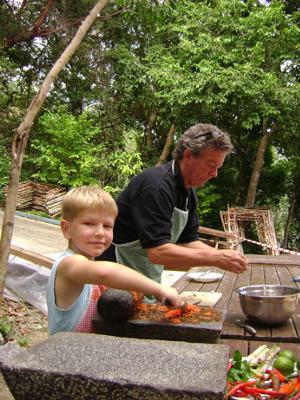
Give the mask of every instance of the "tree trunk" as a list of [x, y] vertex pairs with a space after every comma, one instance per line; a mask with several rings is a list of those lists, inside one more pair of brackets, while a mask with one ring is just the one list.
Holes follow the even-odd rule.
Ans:
[[284, 231], [283, 248], [287, 248], [288, 244], [288, 236], [289, 228], [291, 224], [294, 212], [294, 210], [296, 203], [296, 188], [297, 187], [293, 186], [291, 197], [290, 205], [289, 207], [288, 214], [285, 226]]
[[[43, 31], [42, 26], [47, 18], [50, 10], [52, 7], [54, 0], [47, 0], [46, 4], [35, 22], [33, 27], [26, 29], [21, 26], [18, 32], [14, 34], [6, 40], [5, 47], [5, 51], [18, 43], [31, 40], [39, 36], [48, 36], [56, 30], [52, 28], [45, 28]], [[17, 18], [20, 20], [22, 17], [23, 12], [25, 12], [26, 5], [24, 1], [18, 13]]]
[[70, 43], [56, 62], [46, 77], [37, 93], [34, 97], [23, 120], [19, 126], [13, 139], [12, 148], [12, 157], [10, 174], [4, 214], [0, 247], [0, 300], [3, 295], [5, 274], [13, 231], [17, 199], [17, 194], [22, 164], [32, 124], [44, 101], [55, 79], [59, 73], [65, 66], [79, 46], [84, 37], [96, 19], [99, 12], [105, 7], [109, 0], [99, 0], [95, 6], [86, 18]]
[[258, 184], [261, 174], [264, 163], [264, 157], [267, 146], [270, 140], [272, 135], [272, 131], [267, 131], [265, 121], [263, 123], [263, 134], [260, 140], [256, 156], [256, 158], [251, 177], [249, 185], [248, 190], [245, 207], [250, 208], [254, 208], [257, 189]]
[[156, 164], [156, 165], [160, 165], [166, 162], [168, 157], [170, 153], [170, 151], [174, 141], [174, 134], [176, 130], [176, 125], [173, 123], [170, 128], [169, 130], [165, 144], [165, 145], [157, 163]]
[[153, 111], [155, 112], [151, 113], [146, 131], [146, 147], [149, 149], [151, 149], [153, 145], [152, 138], [152, 130], [154, 126], [155, 121], [158, 113], [157, 111]]

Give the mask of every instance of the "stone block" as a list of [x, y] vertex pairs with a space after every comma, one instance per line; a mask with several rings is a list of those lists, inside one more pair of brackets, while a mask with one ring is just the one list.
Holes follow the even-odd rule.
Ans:
[[131, 338], [124, 338], [95, 334], [69, 333], [59, 333], [10, 359], [5, 359], [0, 366], [6, 382], [16, 400], [41, 400], [45, 399], [66, 400], [100, 400], [104, 399], [119, 400], [194, 400], [199, 399], [223, 400], [226, 384], [226, 374], [229, 355], [229, 347], [221, 344], [214, 345], [210, 344], [157, 340], [146, 340]]
[[195, 323], [183, 323], [177, 324], [170, 322], [133, 319], [121, 323], [106, 321], [101, 316], [97, 315], [93, 321], [93, 326], [96, 332], [100, 334], [111, 335], [122, 337], [127, 337], [145, 339], [154, 339], [180, 341], [203, 343], [218, 343], [222, 329], [225, 316], [225, 310], [220, 310], [222, 319], [218, 321]]

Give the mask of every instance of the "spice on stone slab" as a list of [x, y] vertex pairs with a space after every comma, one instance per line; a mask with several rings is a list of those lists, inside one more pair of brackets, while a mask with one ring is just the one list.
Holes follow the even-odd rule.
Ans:
[[194, 324], [206, 322], [214, 322], [222, 320], [222, 315], [220, 311], [216, 309], [209, 307], [204, 307], [188, 304], [187, 304], [185, 312], [183, 314], [180, 308], [176, 309], [170, 309], [167, 307], [158, 303], [151, 304], [141, 303], [139, 302], [137, 305], [137, 312], [133, 318], [136, 319], [169, 322], [176, 324], [185, 323], [190, 323]]

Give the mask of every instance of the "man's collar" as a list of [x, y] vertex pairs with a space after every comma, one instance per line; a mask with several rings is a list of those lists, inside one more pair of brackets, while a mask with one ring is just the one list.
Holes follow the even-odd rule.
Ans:
[[177, 186], [186, 190], [185, 185], [184, 187], [184, 182], [180, 167], [180, 163], [179, 165], [178, 161], [174, 160], [174, 174], [176, 181]]

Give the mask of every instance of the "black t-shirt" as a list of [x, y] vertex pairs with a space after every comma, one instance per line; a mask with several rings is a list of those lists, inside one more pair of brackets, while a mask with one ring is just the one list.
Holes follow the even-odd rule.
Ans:
[[[177, 243], [185, 243], [197, 240], [199, 223], [198, 217], [196, 212], [197, 202], [197, 197], [194, 189], [185, 189], [179, 166], [177, 162], [172, 161], [166, 164], [150, 168], [135, 176], [124, 190], [119, 195], [117, 202], [119, 212], [114, 227], [114, 243], [121, 244], [139, 240], [143, 248], [148, 248], [155, 247], [170, 242], [172, 225], [171, 218], [175, 207], [186, 211], [186, 205], [189, 212], [188, 221]], [[171, 168], [174, 162], [174, 174]]]

